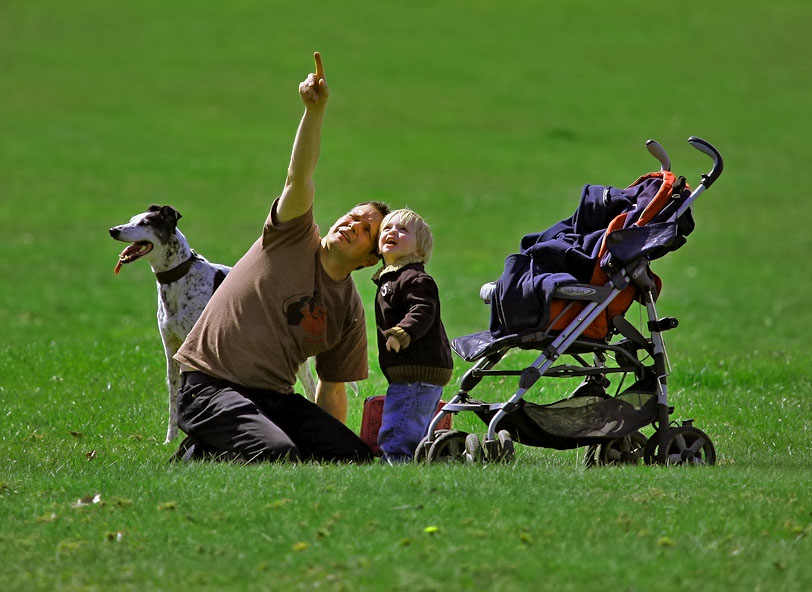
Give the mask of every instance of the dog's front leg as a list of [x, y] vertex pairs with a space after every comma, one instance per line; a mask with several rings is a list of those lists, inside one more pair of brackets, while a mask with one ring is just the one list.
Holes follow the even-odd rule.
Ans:
[[174, 347], [165, 340], [164, 346], [166, 358], [168, 397], [168, 424], [165, 443], [169, 443], [178, 435], [178, 393], [180, 389], [182, 379], [178, 362], [173, 359], [173, 355], [177, 351], [178, 347]]
[[306, 398], [312, 402], [315, 402], [316, 383], [310, 367], [311, 360], [309, 357], [305, 362], [301, 364], [297, 373], [297, 377], [301, 384], [305, 392]]

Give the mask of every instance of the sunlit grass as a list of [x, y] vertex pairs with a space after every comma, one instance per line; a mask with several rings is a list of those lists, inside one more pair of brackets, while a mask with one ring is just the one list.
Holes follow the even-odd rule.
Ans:
[[[810, 10], [805, 2], [676, 4], [665, 14], [651, 3], [418, 2], [405, 5], [320, 3], [297, 6], [242, 0], [233, 4], [147, 1], [110, 8], [93, 0], [68, 3], [12, 1], [0, 8], [0, 405], [0, 572], [3, 590], [297, 590], [609, 589], [809, 590], [812, 395], [808, 341], [810, 276], [802, 272], [810, 244], [808, 200], [802, 195], [809, 121], [801, 109], [812, 100], [804, 46]], [[695, 207], [697, 228], [683, 249], [654, 264], [665, 285], [657, 307], [681, 325], [666, 335], [672, 369], [668, 387], [676, 418], [693, 420], [716, 444], [718, 466], [694, 470], [641, 467], [585, 469], [580, 451], [519, 448], [513, 466], [466, 467], [169, 465], [174, 446], [162, 445], [166, 422], [164, 361], [155, 321], [155, 283], [146, 263], [112, 274], [119, 249], [106, 231], [154, 202], [176, 205], [192, 246], [213, 261], [232, 264], [256, 238], [272, 199], [281, 188], [300, 107], [295, 90], [316, 49], [322, 51], [332, 94], [317, 175], [317, 221], [324, 227], [358, 200], [373, 198], [413, 207], [431, 222], [437, 246], [429, 268], [440, 286], [445, 326], [453, 337], [487, 328], [489, 309], [476, 299], [480, 284], [495, 278], [524, 233], [538, 231], [573, 213], [583, 183], [626, 185], [655, 165], [642, 143], [653, 136], [670, 151], [675, 170], [696, 184], [709, 161], [684, 142], [693, 133], [712, 141], [726, 157], [726, 173]], [[349, 426], [359, 430], [363, 398], [386, 392], [372, 346], [369, 378], [350, 399]], [[543, 382], [528, 398], [548, 402], [567, 392], [566, 385]], [[482, 386], [482, 397], [505, 398], [516, 386], [509, 379]], [[359, 292], [368, 305], [374, 293], [369, 270], [355, 274]], [[484, 432], [480, 420], [460, 414], [457, 429]], [[468, 367], [457, 360], [455, 382]]]

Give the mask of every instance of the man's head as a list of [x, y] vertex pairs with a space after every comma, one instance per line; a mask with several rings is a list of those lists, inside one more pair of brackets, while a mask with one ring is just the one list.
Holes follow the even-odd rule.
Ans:
[[378, 247], [378, 235], [382, 219], [389, 211], [388, 206], [382, 202], [372, 201], [366, 201], [356, 205], [346, 214], [338, 219], [329, 230], [322, 240], [322, 246], [334, 263], [346, 268], [350, 271], [373, 265], [379, 260]]
[[410, 255], [419, 257], [424, 263], [429, 261], [433, 247], [433, 239], [430, 227], [417, 213], [409, 209], [400, 209], [391, 212], [385, 216], [381, 223], [378, 245], [379, 250], [386, 264], [391, 265], [399, 259]]

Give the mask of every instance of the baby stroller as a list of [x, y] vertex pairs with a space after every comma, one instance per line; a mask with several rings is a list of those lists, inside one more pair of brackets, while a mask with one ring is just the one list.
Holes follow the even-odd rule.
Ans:
[[[645, 144], [661, 165], [660, 170], [643, 176], [626, 189], [592, 185], [585, 186], [575, 214], [541, 233], [526, 235], [521, 242], [521, 252], [508, 257], [500, 279], [484, 286], [482, 296], [491, 306], [490, 329], [451, 340], [454, 351], [473, 366], [461, 377], [459, 392], [436, 414], [415, 453], [415, 462], [461, 461], [495, 463], [513, 461], [514, 443], [563, 450], [587, 446], [586, 464], [680, 464], [715, 464], [716, 453], [711, 439], [688, 420], [678, 424], [669, 419], [674, 410], [667, 397], [668, 360], [662, 334], [678, 325], [676, 318], [658, 316], [655, 304], [662, 285], [649, 263], [681, 247], [694, 227], [691, 205], [723, 172], [723, 158], [710, 143], [693, 136], [687, 142], [713, 159], [712, 169], [692, 192], [684, 177], [675, 177], [666, 151], [652, 139]], [[541, 377], [583, 379], [567, 398], [543, 405], [524, 400], [525, 395]], [[506, 402], [488, 403], [470, 396], [484, 378], [518, 376], [518, 389]], [[437, 429], [444, 416], [465, 411], [474, 412], [488, 427], [482, 438], [473, 433]], [[537, 359], [524, 368], [501, 368], [500, 363], [515, 348], [541, 352]], [[646, 325], [639, 331], [624, 315], [636, 299], [647, 311]], [[613, 372], [622, 375], [613, 395], [607, 392]], [[648, 439], [639, 429], [651, 425], [655, 431]], [[627, 377], [634, 381], [624, 389]]]

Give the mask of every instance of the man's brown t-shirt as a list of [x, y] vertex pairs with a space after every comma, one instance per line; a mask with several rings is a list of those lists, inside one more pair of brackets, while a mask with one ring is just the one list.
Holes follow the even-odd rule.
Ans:
[[265, 225], [263, 234], [237, 263], [213, 296], [175, 357], [185, 367], [247, 387], [285, 393], [292, 393], [298, 367], [310, 356], [316, 356], [316, 370], [321, 379], [332, 382], [347, 382], [365, 379], [368, 373], [366, 327], [363, 306], [351, 277], [336, 281], [329, 277], [320, 264], [320, 239], [311, 211], [282, 225], [274, 222], [275, 201]]

